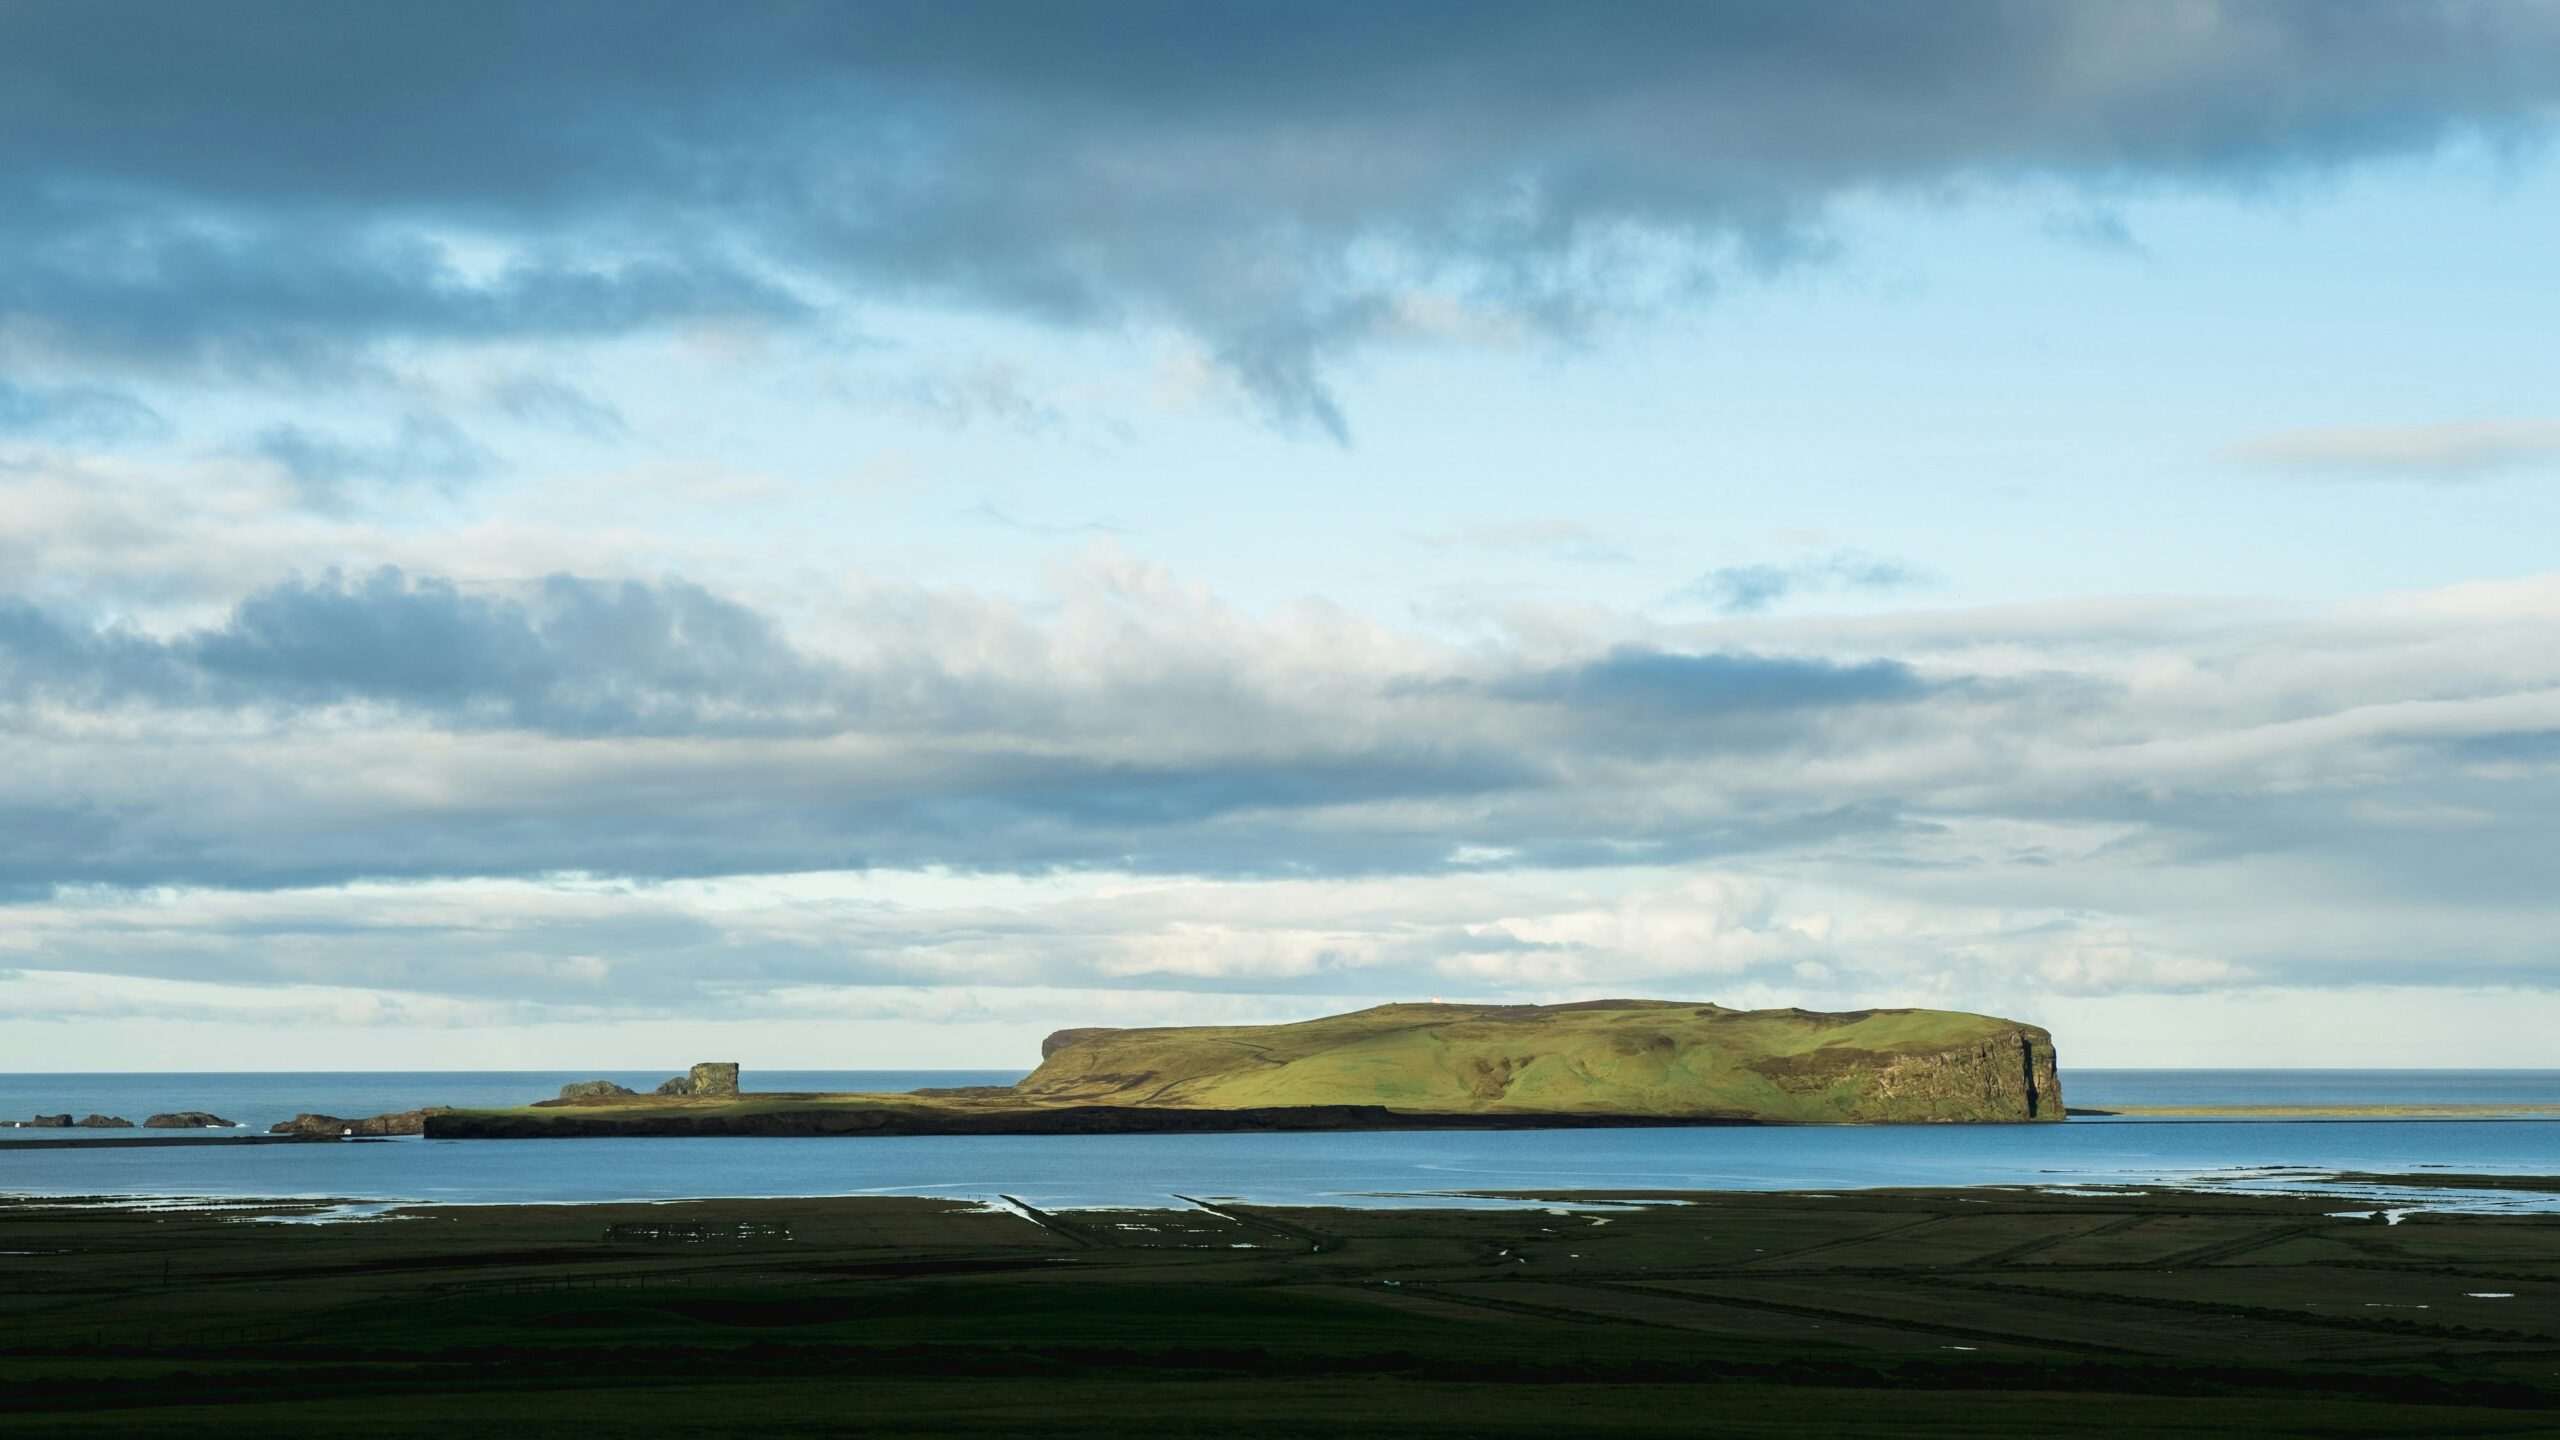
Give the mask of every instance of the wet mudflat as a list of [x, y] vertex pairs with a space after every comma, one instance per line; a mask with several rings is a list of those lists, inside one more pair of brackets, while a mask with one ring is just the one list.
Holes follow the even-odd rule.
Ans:
[[[1508, 1210], [1276, 1208], [1201, 1197], [1178, 1208], [1069, 1211], [903, 1197], [381, 1210], [261, 1202], [140, 1210], [62, 1200], [0, 1202], [0, 1431], [43, 1435], [868, 1433], [910, 1435], [2008, 1435], [2012, 1433], [2547, 1436], [2560, 1429], [2560, 1216], [2408, 1214], [2395, 1224], [2318, 1196], [1973, 1190], [1589, 1195]], [[329, 1225], [272, 1223], [317, 1213], [362, 1217]]]

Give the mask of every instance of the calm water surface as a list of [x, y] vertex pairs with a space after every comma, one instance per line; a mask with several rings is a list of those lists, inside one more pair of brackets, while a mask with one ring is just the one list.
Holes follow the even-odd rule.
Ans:
[[2065, 1099], [2070, 1106], [2106, 1108], [2112, 1105], [2368, 1105], [2499, 1104], [2560, 1106], [2560, 1070], [2342, 1070], [2338, 1069], [2182, 1070], [2073, 1069], [2062, 1072]]
[[[484, 1142], [399, 1140], [368, 1144], [0, 1151], [0, 1193], [141, 1196], [286, 1197], [453, 1203], [524, 1203], [743, 1196], [918, 1194], [987, 1199], [1007, 1193], [1043, 1206], [1148, 1205], [1185, 1195], [1279, 1203], [1378, 1204], [1417, 1194], [1487, 1190], [1820, 1190], [1883, 1186], [2139, 1184], [2299, 1185], [2285, 1170], [2560, 1174], [2560, 1121], [2144, 1123], [2074, 1121], [2066, 1125], [1140, 1136], [581, 1140]], [[203, 1108], [248, 1122], [311, 1109], [358, 1115], [435, 1103], [521, 1103], [580, 1075], [0, 1076], [0, 1115], [91, 1109], [137, 1117], [154, 1109]], [[2066, 1072], [2071, 1103], [2279, 1103], [2277, 1095], [2337, 1103], [2550, 1103], [2560, 1092], [2554, 1072], [2113, 1072]], [[901, 1089], [923, 1084], [1005, 1083], [1015, 1072], [770, 1072], [750, 1076], [755, 1089]], [[2453, 1197], [2429, 1192], [2420, 1201], [2488, 1208], [2560, 1208], [2560, 1198], [2520, 1192]], [[655, 1084], [657, 1073], [616, 1078]]]

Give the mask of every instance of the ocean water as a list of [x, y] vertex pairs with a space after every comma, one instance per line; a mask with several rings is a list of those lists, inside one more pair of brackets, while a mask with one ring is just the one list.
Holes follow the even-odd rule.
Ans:
[[[304, 1197], [373, 1202], [535, 1203], [749, 1196], [916, 1194], [987, 1200], [1009, 1194], [1042, 1206], [1163, 1205], [1185, 1195], [1289, 1204], [1412, 1203], [1410, 1196], [1484, 1191], [1687, 1190], [1827, 1190], [1885, 1186], [2150, 1184], [2301, 1188], [2311, 1172], [2560, 1174], [2560, 1121], [2197, 1123], [2072, 1122], [2060, 1125], [826, 1139], [678, 1139], [467, 1142], [417, 1140], [302, 1146], [142, 1146], [0, 1151], [0, 1193], [150, 1197]], [[205, 1108], [244, 1121], [306, 1108], [361, 1115], [431, 1103], [517, 1102], [553, 1093], [568, 1076], [530, 1072], [504, 1075], [0, 1076], [0, 1112]], [[2548, 1103], [2553, 1072], [2308, 1072], [2140, 1072], [2066, 1072], [2071, 1103], [2244, 1103], [2306, 1093], [2336, 1103]], [[1008, 1081], [1013, 1072], [756, 1072], [755, 1089], [879, 1089]], [[2366, 1190], [2376, 1202], [2479, 1209], [2560, 1209], [2560, 1195]]]
[[[2394, 1174], [2434, 1167], [2467, 1173], [2550, 1173], [2560, 1169], [2560, 1122], [2447, 1121], [2418, 1123], [2101, 1124], [1195, 1135], [443, 1141], [412, 1139], [317, 1145], [93, 1146], [0, 1153], [0, 1193], [111, 1196], [294, 1197], [436, 1203], [551, 1203], [715, 1197], [910, 1194], [989, 1200], [1008, 1194], [1047, 1207], [1173, 1204], [1179, 1195], [1285, 1204], [1374, 1204], [1419, 1194], [1478, 1191], [1677, 1190], [1829, 1190], [1884, 1186], [2235, 1184], [2284, 1189], [2302, 1178], [2278, 1167]], [[2483, 1208], [2560, 1208], [2560, 1197], [2514, 1192], [2479, 1197]], [[2449, 1205], [2461, 1197], [2428, 1193], [2415, 1203]]]
[[2075, 1108], [2121, 1105], [2371, 1105], [2494, 1104], [2560, 1106], [2560, 1070], [2135, 1069], [2067, 1069], [2061, 1072], [2066, 1103]]

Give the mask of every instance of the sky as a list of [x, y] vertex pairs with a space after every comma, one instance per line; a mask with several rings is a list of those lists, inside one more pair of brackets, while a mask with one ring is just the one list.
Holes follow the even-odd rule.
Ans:
[[2137, 4], [1032, 3], [66, 6], [0, 1], [0, 1070], [1025, 1066], [1056, 1027], [1286, 1020], [1403, 999], [1545, 1002], [1632, 995], [1812, 1009], [1943, 1005], [2048, 1025], [2067, 1066], [2548, 1066], [2560, 978], [2560, 4], [2198, 0]]

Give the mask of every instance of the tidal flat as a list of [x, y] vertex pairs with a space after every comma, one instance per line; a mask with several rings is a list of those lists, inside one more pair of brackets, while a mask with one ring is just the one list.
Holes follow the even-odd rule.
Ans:
[[1303, 1435], [2007, 1436], [2029, 1433], [2548, 1436], [2560, 1422], [2560, 1215], [2384, 1213], [2319, 1196], [1989, 1188], [1818, 1193], [1677, 1192], [1504, 1196], [1512, 1208], [1250, 1206], [1201, 1195], [1173, 1208], [1067, 1210], [906, 1197], [351, 1209], [323, 1201], [120, 1204], [65, 1199], [0, 1201], [0, 1431], [46, 1435], [861, 1434], [955, 1436]]

